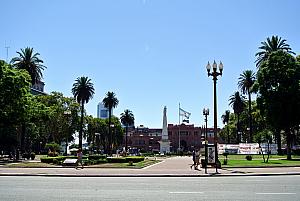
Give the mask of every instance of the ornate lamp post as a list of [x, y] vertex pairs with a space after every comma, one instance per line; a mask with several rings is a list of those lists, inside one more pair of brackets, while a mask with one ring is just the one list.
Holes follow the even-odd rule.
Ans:
[[68, 128], [67, 129], [65, 143], [66, 143], [65, 148], [65, 155], [67, 156], [68, 139], [70, 132], [70, 118], [71, 112], [70, 110], [66, 110], [65, 112], [64, 110], [64, 114], [67, 120], [67, 124]]
[[222, 61], [221, 63], [220, 61], [219, 68], [219, 72], [217, 72], [217, 64], [214, 60], [214, 62], [212, 66], [213, 70], [214, 71], [210, 72], [211, 68], [209, 61], [206, 67], [208, 74], [208, 76], [212, 76], [213, 77], [214, 91], [214, 135], [215, 153], [215, 159], [216, 173], [218, 173], [217, 166], [218, 159], [217, 142], [217, 104], [216, 87], [216, 83], [218, 79], [216, 78], [220, 75], [222, 75], [223, 67]]
[[207, 135], [207, 117], [209, 114], [209, 110], [208, 108], [204, 108], [203, 110], [203, 114], [205, 117], [205, 174], [207, 174], [207, 166], [208, 162], [207, 149], [208, 142]]

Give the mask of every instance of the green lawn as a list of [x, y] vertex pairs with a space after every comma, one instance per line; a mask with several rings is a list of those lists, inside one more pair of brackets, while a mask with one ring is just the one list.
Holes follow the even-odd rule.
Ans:
[[263, 160], [255, 160], [249, 161], [245, 159], [241, 160], [228, 160], [228, 161], [227, 165], [223, 165], [223, 160], [220, 160], [222, 164], [222, 167], [253, 167], [270, 166], [300, 166], [300, 160], [294, 159], [296, 160], [288, 160], [282, 159], [284, 160], [279, 159], [271, 160], [270, 159], [268, 163], [264, 163]]
[[[242, 155], [239, 154], [235, 155], [228, 155], [228, 157], [226, 158], [233, 160], [231, 159], [237, 160], [241, 160], [246, 159], [244, 158], [248, 155]], [[270, 159], [285, 159], [288, 157], [285, 155], [270, 155]], [[259, 159], [257, 160], [263, 160], [263, 156], [261, 155], [251, 155], [253, 160]], [[293, 155], [292, 158], [295, 159], [300, 159], [300, 156], [296, 155]], [[221, 153], [219, 156], [220, 161], [222, 158], [222, 161], [224, 157]], [[265, 158], [267, 158], [267, 155], [265, 155]]]

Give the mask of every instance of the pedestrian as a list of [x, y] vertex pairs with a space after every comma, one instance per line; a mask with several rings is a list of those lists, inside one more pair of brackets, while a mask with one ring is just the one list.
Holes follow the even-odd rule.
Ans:
[[198, 170], [198, 166], [200, 165], [200, 150], [197, 149], [195, 153], [195, 170]]
[[79, 162], [81, 164], [81, 168], [83, 169], [83, 165], [82, 158], [83, 155], [82, 150], [80, 147], [77, 152], [77, 158], [76, 169], [78, 169]]
[[195, 168], [196, 163], [196, 159], [195, 156], [196, 158], [195, 151], [196, 150], [193, 150], [192, 155], [193, 164], [190, 166], [191, 170], [194, 166]]

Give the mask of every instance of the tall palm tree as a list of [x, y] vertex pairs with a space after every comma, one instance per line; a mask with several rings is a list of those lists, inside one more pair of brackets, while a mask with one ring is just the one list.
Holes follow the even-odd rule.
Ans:
[[237, 116], [237, 138], [238, 144], [240, 140], [239, 137], [240, 125], [239, 118], [241, 113], [243, 112], [245, 105], [244, 97], [237, 91], [232, 95], [230, 97], [229, 101], [229, 105], [231, 105], [234, 111], [234, 112]]
[[117, 107], [117, 106], [119, 102], [114, 92], [107, 92], [105, 97], [102, 102], [104, 106], [104, 107], [108, 108], [109, 114], [109, 122], [108, 126], [109, 134], [109, 154], [111, 154], [112, 146], [112, 140], [111, 125], [112, 109], [116, 107]]
[[132, 112], [133, 111], [131, 111], [127, 109], [123, 111], [125, 112], [123, 113], [121, 113], [121, 117], [120, 117], [122, 124], [126, 126], [126, 130], [125, 143], [125, 150], [127, 153], [127, 144], [128, 128], [129, 126], [134, 124], [134, 116]]
[[292, 52], [290, 47], [286, 42], [286, 40], [281, 38], [281, 37], [276, 36], [272, 36], [271, 39], [268, 36], [267, 41], [260, 42], [263, 45], [258, 48], [262, 51], [256, 53], [255, 56], [259, 56], [258, 57], [256, 61], [256, 66], [259, 68], [263, 61], [265, 61], [272, 52], [279, 50], [285, 51], [291, 54], [295, 54], [296, 53]]
[[241, 75], [240, 73], [239, 82], [238, 80], [238, 85], [241, 90], [243, 94], [248, 94], [248, 107], [249, 125], [249, 129], [250, 143], [252, 143], [253, 137], [252, 121], [251, 108], [251, 89], [254, 84], [255, 80], [256, 80], [255, 75], [255, 73], [251, 70], [245, 70]]
[[227, 143], [230, 143], [229, 130], [228, 124], [230, 116], [230, 111], [228, 110], [226, 110], [224, 114], [221, 116], [223, 123], [224, 124], [228, 125], [227, 126]]
[[78, 77], [73, 85], [72, 90], [74, 97], [81, 106], [81, 117], [79, 135], [79, 148], [82, 148], [82, 140], [83, 128], [84, 110], [84, 104], [89, 102], [89, 100], [93, 98], [94, 93], [94, 89], [93, 84], [89, 78], [87, 77]]
[[43, 64], [42, 66], [43, 60], [39, 59], [39, 53], [34, 53], [34, 52], [33, 48], [27, 47], [25, 49], [21, 49], [21, 52], [17, 51], [17, 54], [20, 56], [12, 58], [12, 59], [10, 63], [15, 67], [18, 69], [22, 69], [27, 70], [31, 77], [31, 81], [32, 85], [33, 85], [38, 82], [43, 78], [42, 71], [43, 70], [48, 67], [44, 66]]

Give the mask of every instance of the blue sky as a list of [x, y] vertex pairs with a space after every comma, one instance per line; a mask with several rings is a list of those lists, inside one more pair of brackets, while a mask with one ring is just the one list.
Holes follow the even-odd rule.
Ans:
[[9, 46], [8, 56], [9, 60], [16, 55], [16, 51], [28, 46], [39, 52], [47, 67], [44, 73], [45, 88], [46, 92], [57, 91], [61, 92], [66, 96], [72, 96], [71, 92], [72, 84], [77, 77], [84, 76], [91, 78], [95, 88], [95, 94], [92, 100], [86, 105], [87, 113], [96, 117], [96, 109], [98, 102], [103, 99], [107, 91], [115, 92], [120, 102], [114, 113], [117, 117], [126, 109], [133, 110], [136, 125], [143, 125], [156, 128], [162, 127], [162, 115], [164, 105], [168, 108], [168, 123], [178, 124], [178, 107], [179, 101], [183, 109], [192, 113], [189, 121], [200, 127], [204, 124], [202, 112], [203, 107], [210, 107], [209, 126], [213, 126], [213, 83], [211, 77], [207, 77], [206, 66], [207, 62], [222, 61], [224, 65], [223, 75], [218, 81], [217, 89], [218, 101], [218, 126], [223, 126], [220, 117], [227, 109], [231, 109], [228, 105], [229, 96], [238, 90], [237, 85], [238, 78], [242, 71], [249, 69], [256, 71], [255, 63], [255, 55], [261, 42], [271, 35], [278, 35], [287, 40], [295, 53], [300, 54], [299, 1], [295, 0], [212, 0], [208, 1], [196, 0], [88, 0], [84, 1], [66, 0], [25, 1], [3, 0], [1, 4], [0, 21], [2, 27], [0, 33], [0, 58], [6, 59], [6, 51], [5, 46]]

